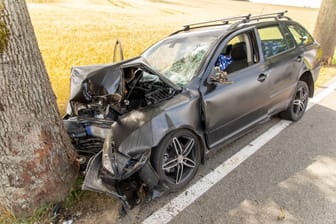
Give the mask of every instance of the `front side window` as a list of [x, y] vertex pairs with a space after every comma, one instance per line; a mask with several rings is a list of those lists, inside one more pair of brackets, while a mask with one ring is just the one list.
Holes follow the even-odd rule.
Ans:
[[260, 36], [263, 53], [265, 58], [269, 58], [270, 57], [281, 53], [289, 49], [287, 42], [284, 37], [278, 25], [274, 26], [272, 26], [260, 28], [258, 30], [259, 36]]
[[299, 45], [308, 45], [313, 43], [314, 41], [311, 35], [302, 27], [296, 24], [290, 24], [292, 25], [288, 25], [288, 29], [292, 35], [295, 40], [295, 42]]
[[253, 64], [258, 62], [257, 50], [254, 49], [254, 43], [251, 39], [251, 31], [246, 33], [242, 33], [234, 37], [225, 45], [220, 54], [217, 58], [215, 65], [215, 69], [219, 71], [224, 73], [229, 74], [234, 72], [245, 68]]

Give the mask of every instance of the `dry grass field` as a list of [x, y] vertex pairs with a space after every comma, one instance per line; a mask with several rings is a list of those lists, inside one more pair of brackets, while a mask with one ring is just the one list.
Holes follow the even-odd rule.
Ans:
[[118, 39], [122, 41], [125, 57], [128, 58], [136, 56], [149, 46], [185, 24], [243, 14], [252, 13], [256, 14], [279, 11], [286, 9], [290, 11], [288, 15], [299, 21], [312, 32], [317, 14], [317, 9], [280, 6], [252, 3], [244, 1], [221, 0], [223, 1], [207, 0], [192, 1], [188, 0], [64, 0], [29, 0], [29, 9], [40, 47], [58, 103], [61, 114], [65, 112], [65, 105], [68, 99], [70, 70], [72, 66], [79, 65], [108, 63], [112, 62], [114, 42]]

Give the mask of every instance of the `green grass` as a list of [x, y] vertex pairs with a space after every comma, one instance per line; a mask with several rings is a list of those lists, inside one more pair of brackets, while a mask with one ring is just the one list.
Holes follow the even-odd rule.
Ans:
[[54, 205], [50, 204], [46, 204], [46, 205], [39, 207], [41, 208], [36, 209], [32, 216], [31, 216], [27, 218], [18, 218], [13, 215], [11, 211], [7, 210], [2, 210], [0, 213], [0, 224], [28, 224], [47, 223], [51, 223], [54, 219], [50, 217], [50, 213]]
[[[15, 217], [11, 211], [5, 209], [1, 210], [0, 211], [0, 224], [23, 224], [50, 223], [57, 217], [53, 217], [52, 218], [51, 213], [55, 205], [53, 204], [47, 204], [42, 206], [35, 210], [31, 217], [23, 218], [19, 218]], [[83, 182], [83, 178], [82, 176], [77, 178], [76, 183], [73, 189], [64, 200], [65, 201], [61, 202], [62, 209], [67, 209], [71, 208], [75, 206], [80, 202], [87, 192], [81, 190], [81, 186]], [[61, 219], [64, 217], [58, 217]], [[59, 215], [62, 216], [62, 214]]]

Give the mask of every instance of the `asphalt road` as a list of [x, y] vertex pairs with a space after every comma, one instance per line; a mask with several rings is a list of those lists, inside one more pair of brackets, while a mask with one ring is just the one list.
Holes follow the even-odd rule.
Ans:
[[[299, 122], [293, 123], [281, 132], [217, 183], [190, 205], [175, 216], [169, 223], [190, 223], [194, 224], [201, 223], [247, 223], [251, 224], [258, 223], [336, 223], [336, 91], [333, 92], [309, 110]], [[252, 132], [213, 154], [201, 167], [191, 186], [201, 178], [211, 172], [224, 161], [230, 158], [250, 142], [262, 134], [279, 121], [278, 117], [258, 127]], [[130, 211], [126, 217], [119, 219], [117, 223], [140, 223], [181, 193], [166, 195], [149, 203], [141, 205]]]

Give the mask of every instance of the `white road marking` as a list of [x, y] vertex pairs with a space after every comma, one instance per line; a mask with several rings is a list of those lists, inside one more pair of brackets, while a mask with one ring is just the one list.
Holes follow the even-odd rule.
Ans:
[[[176, 216], [217, 183], [248, 158], [256, 152], [263, 146], [276, 136], [283, 130], [289, 126], [292, 122], [291, 121], [281, 120], [273, 126], [267, 131], [251, 142], [246, 146], [240, 150], [230, 158], [217, 167], [217, 168], [199, 180], [176, 197], [163, 207], [158, 210], [144, 220], [142, 224], [165, 224], [172, 220]], [[336, 86], [336, 77], [331, 84], [327, 88], [323, 90], [317, 95], [311, 99], [307, 109], [308, 110], [314, 105], [330, 94], [335, 90]]]
[[336, 87], [336, 78], [334, 78], [330, 83], [327, 88], [323, 90], [314, 97], [309, 101], [309, 106], [308, 104], [307, 110], [311, 108], [314, 104], [316, 104], [324, 98], [330, 94], [334, 91], [335, 91]]

